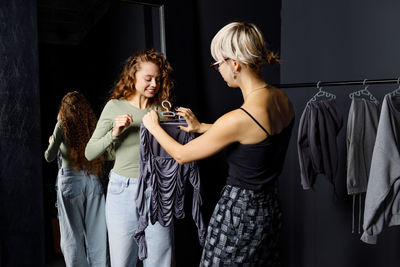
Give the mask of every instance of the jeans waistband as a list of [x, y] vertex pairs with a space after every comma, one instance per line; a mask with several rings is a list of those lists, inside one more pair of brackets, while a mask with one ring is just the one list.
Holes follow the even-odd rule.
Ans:
[[83, 175], [86, 173], [83, 170], [79, 169], [75, 170], [73, 166], [68, 166], [66, 167], [60, 168], [58, 172], [59, 175]]
[[130, 184], [138, 184], [138, 178], [128, 177], [123, 176], [116, 173], [111, 170], [109, 176], [109, 178], [114, 180], [115, 182], [119, 182], [125, 184], [127, 187]]
[[89, 178], [95, 178], [100, 179], [100, 177], [98, 175], [91, 173], [88, 174], [85, 170], [79, 169], [75, 170], [73, 166], [69, 166], [61, 168], [58, 171], [58, 175], [67, 176], [72, 176], [70, 175], [79, 176], [85, 176]]

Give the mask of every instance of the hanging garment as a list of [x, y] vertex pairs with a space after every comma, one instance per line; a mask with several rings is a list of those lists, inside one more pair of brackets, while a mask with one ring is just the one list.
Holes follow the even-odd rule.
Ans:
[[347, 191], [349, 195], [353, 195], [352, 218], [352, 233], [354, 233], [356, 196], [358, 198], [358, 233], [361, 233], [362, 203], [362, 194], [366, 192], [370, 167], [375, 140], [379, 117], [379, 107], [377, 102], [362, 98], [353, 98], [351, 104], [348, 115], [347, 132]]
[[310, 101], [306, 106], [300, 119], [297, 142], [301, 176], [301, 182], [304, 189], [311, 189], [315, 182], [317, 174], [325, 174], [330, 183], [334, 184], [334, 179], [336, 175], [338, 163], [338, 151], [336, 139], [339, 132], [342, 126], [342, 116], [336, 103], [335, 100]]
[[357, 194], [366, 192], [368, 183], [368, 179], [373, 150], [375, 142], [379, 116], [379, 106], [374, 102], [361, 98], [354, 98], [351, 104], [348, 117], [347, 132], [347, 188], [348, 194]]
[[372, 158], [365, 202], [363, 227], [364, 231], [361, 240], [370, 244], [376, 244], [378, 234], [382, 232], [384, 226], [400, 225], [400, 164], [400, 96], [394, 96], [387, 94], [384, 99], [382, 106]]
[[[184, 189], [187, 178], [193, 187], [192, 216], [198, 229], [198, 235], [201, 246], [204, 244], [205, 234], [205, 228], [200, 210], [202, 202], [200, 192], [200, 179], [198, 167], [196, 161], [181, 165], [177, 162], [159, 145], [157, 141], [146, 128], [142, 123], [140, 131], [140, 159], [139, 186], [136, 197], [136, 203], [140, 217], [138, 229], [134, 235], [139, 247], [139, 258], [143, 259], [147, 257], [147, 248], [144, 231], [148, 224], [147, 204], [145, 200], [144, 193], [148, 185], [152, 187], [152, 192], [150, 200], [150, 210], [149, 214], [151, 223], [159, 222], [163, 226], [167, 226], [171, 224], [174, 215], [178, 219], [184, 218]], [[177, 141], [182, 144], [187, 143], [195, 137], [193, 133], [188, 133], [178, 129], [178, 125], [182, 125], [187, 126], [184, 120], [178, 121], [174, 120], [160, 123], [164, 130]]]

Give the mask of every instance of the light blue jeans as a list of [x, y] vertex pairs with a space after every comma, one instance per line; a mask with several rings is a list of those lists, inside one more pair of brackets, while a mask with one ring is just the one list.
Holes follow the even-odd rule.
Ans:
[[[138, 226], [139, 216], [136, 206], [135, 201], [136, 192], [138, 188], [138, 178], [129, 178], [121, 176], [111, 171], [110, 173], [106, 204], [106, 219], [109, 238], [111, 265], [113, 267], [135, 267], [138, 259], [138, 247], [133, 237]], [[150, 221], [145, 231], [145, 236], [147, 244], [147, 250], [148, 256], [143, 262], [143, 267], [169, 267], [173, 266], [173, 226], [167, 227], [163, 227], [157, 221], [153, 226]], [[147, 207], [149, 207], [151, 192], [151, 187], [148, 187], [145, 192]]]
[[60, 244], [65, 260], [66, 266], [76, 267], [97, 266], [108, 266], [107, 232], [105, 218], [105, 198], [101, 184], [97, 176], [93, 175], [88, 176], [82, 171], [74, 171], [72, 167], [66, 167], [59, 170], [57, 181], [57, 204], [60, 228]]

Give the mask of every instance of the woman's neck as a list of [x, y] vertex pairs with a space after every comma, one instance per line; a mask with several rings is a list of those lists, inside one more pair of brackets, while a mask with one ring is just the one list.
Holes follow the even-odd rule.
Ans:
[[135, 107], [141, 109], [146, 109], [150, 107], [151, 105], [152, 104], [150, 99], [137, 93], [135, 93], [127, 99], [128, 102]]
[[242, 75], [241, 78], [239, 86], [242, 92], [242, 95], [245, 102], [248, 98], [248, 96], [250, 96], [254, 94], [258, 91], [258, 92], [261, 91], [269, 85], [265, 82], [265, 80], [260, 75], [253, 72], [247, 72], [246, 75]]

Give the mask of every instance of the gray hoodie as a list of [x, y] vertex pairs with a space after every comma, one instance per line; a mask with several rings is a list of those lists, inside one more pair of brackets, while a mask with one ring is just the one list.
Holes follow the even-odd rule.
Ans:
[[353, 98], [349, 112], [347, 128], [347, 188], [348, 194], [357, 194], [366, 192], [373, 151], [376, 137], [379, 117], [379, 108], [378, 104], [363, 98]]
[[394, 96], [387, 94], [383, 101], [372, 159], [366, 197], [365, 203], [363, 228], [364, 230], [361, 240], [370, 244], [376, 244], [377, 240], [377, 235], [382, 232], [384, 226], [400, 225], [400, 125], [400, 96]]

